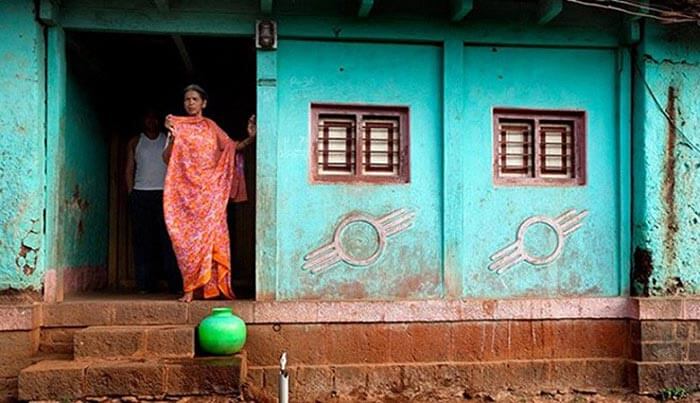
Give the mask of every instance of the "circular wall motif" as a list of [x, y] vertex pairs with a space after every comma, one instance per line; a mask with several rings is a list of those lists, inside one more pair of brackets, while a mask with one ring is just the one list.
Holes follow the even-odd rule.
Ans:
[[545, 265], [550, 263], [557, 259], [563, 248], [564, 235], [560, 229], [559, 224], [549, 217], [539, 216], [534, 216], [523, 222], [518, 230], [517, 239], [521, 245], [524, 245], [523, 240], [528, 229], [532, 226], [538, 224], [544, 224], [553, 230], [557, 236], [557, 244], [553, 251], [549, 255], [543, 256], [530, 255], [524, 248], [521, 252], [525, 261], [535, 265]]
[[[339, 224], [334, 235], [333, 243], [339, 257], [348, 264], [356, 266], [366, 266], [376, 261], [383, 251], [386, 240], [386, 235], [383, 227], [377, 224], [375, 219], [369, 215], [358, 213], [348, 217]], [[373, 241], [367, 238], [375, 237]], [[371, 248], [372, 252], [368, 252]]]
[[[588, 210], [578, 212], [574, 209], [569, 209], [555, 218], [551, 218], [546, 216], [533, 216], [522, 222], [518, 228], [515, 241], [509, 244], [490, 256], [491, 262], [487, 268], [497, 273], [502, 273], [522, 261], [528, 262], [533, 265], [546, 265], [555, 261], [561, 254], [564, 246], [564, 242], [567, 237], [582, 226], [581, 220], [588, 215]], [[556, 246], [549, 254], [543, 255], [544, 254], [536, 255], [534, 251], [529, 252], [525, 249], [530, 245], [526, 245], [525, 240], [526, 235], [529, 229], [536, 225], [541, 226], [545, 226], [556, 234]]]
[[377, 254], [379, 247], [379, 233], [374, 226], [367, 222], [358, 220], [348, 223], [339, 234], [338, 244], [347, 255], [358, 261], [366, 260]]
[[400, 208], [377, 218], [361, 212], [354, 212], [345, 217], [337, 226], [331, 242], [315, 249], [304, 257], [305, 262], [301, 267], [313, 273], [322, 273], [341, 261], [353, 266], [366, 266], [376, 262], [385, 250], [387, 238], [406, 230], [412, 226], [416, 214], [405, 208]]

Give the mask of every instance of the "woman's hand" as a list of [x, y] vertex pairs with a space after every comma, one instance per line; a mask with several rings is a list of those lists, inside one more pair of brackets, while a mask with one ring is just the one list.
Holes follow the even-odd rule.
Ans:
[[254, 114], [249, 117], [247, 125], [247, 131], [248, 137], [237, 144], [236, 150], [242, 150], [255, 140], [257, 130], [256, 121], [256, 115]]
[[164, 125], [166, 129], [172, 133], [172, 132], [174, 129], [174, 123], [172, 119], [171, 120], [171, 115], [167, 115], [165, 119]]
[[255, 137], [257, 133], [256, 117], [255, 113], [249, 117], [247, 125], [247, 133], [249, 137]]

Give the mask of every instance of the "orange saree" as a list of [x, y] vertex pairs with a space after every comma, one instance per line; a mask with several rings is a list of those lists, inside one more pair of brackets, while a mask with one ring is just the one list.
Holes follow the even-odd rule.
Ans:
[[208, 118], [171, 116], [175, 138], [165, 180], [163, 199], [165, 221], [183, 279], [184, 291], [189, 293], [203, 286], [204, 298], [212, 298], [221, 294], [230, 299], [234, 298], [231, 286], [230, 247], [226, 216], [227, 201], [231, 198], [239, 202], [246, 192], [240, 188], [245, 182], [235, 167], [236, 155], [236, 145], [217, 124]]

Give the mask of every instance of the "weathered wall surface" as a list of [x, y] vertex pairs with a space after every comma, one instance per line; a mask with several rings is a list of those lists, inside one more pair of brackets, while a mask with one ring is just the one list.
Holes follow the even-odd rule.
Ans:
[[44, 224], [43, 219], [45, 174], [44, 169], [44, 123], [45, 119], [44, 96], [45, 81], [44, 68], [45, 51], [43, 29], [35, 20], [34, 1], [0, 1], [0, 93], [0, 151], [0, 290], [11, 288], [39, 288], [44, 272], [42, 233]]
[[[469, 147], [464, 149], [464, 167], [454, 175], [464, 175], [464, 198], [465, 202], [463, 242], [467, 244], [468, 257], [464, 264], [463, 295], [470, 297], [489, 297], [591, 295], [619, 295], [624, 288], [621, 283], [618, 241], [619, 159], [616, 90], [616, 70], [630, 67], [617, 65], [615, 49], [576, 49], [536, 47], [467, 46], [464, 59], [465, 103], [462, 129]], [[493, 178], [493, 109], [499, 107], [545, 110], [584, 111], [586, 115], [585, 152], [586, 184], [579, 186], [531, 186], [520, 184], [513, 186], [495, 185]], [[556, 255], [557, 241], [554, 229], [531, 227], [526, 233], [522, 248], [532, 256], [555, 256], [550, 264], [536, 265], [520, 261], [499, 275], [489, 270], [489, 257], [515, 241], [519, 226], [530, 217], [538, 216], [557, 217], [570, 209], [588, 213], [577, 230], [561, 241], [561, 255]]]
[[700, 87], [700, 45], [697, 27], [663, 28], [647, 23], [636, 62], [633, 168], [634, 184], [634, 237], [635, 257], [633, 278], [634, 288], [639, 295], [700, 294], [700, 272], [696, 269], [700, 258], [699, 236], [700, 226], [700, 138], [698, 134], [700, 106], [697, 92]]
[[[260, 289], [275, 292], [278, 299], [315, 298], [410, 298], [593, 295], [626, 294], [627, 269], [622, 238], [627, 203], [622, 204], [620, 172], [628, 168], [618, 156], [621, 121], [629, 118], [618, 102], [620, 55], [614, 30], [564, 24], [541, 27], [511, 23], [446, 24], [443, 16], [418, 28], [401, 20], [372, 19], [370, 24], [351, 18], [326, 19], [280, 15], [280, 41], [278, 50], [260, 58], [265, 73], [258, 82], [262, 95], [274, 92], [273, 103], [259, 110], [261, 134], [258, 144], [261, 157], [260, 170], [261, 188], [270, 188], [274, 207], [258, 203], [262, 230], [270, 226], [270, 235], [259, 241], [259, 271], [275, 272], [273, 284]], [[107, 150], [91, 96], [73, 75], [66, 77], [54, 68], [60, 58], [52, 58], [48, 66], [49, 78], [62, 76], [61, 93], [47, 99], [66, 103], [50, 110], [49, 128], [62, 127], [48, 138], [47, 201], [51, 257], [47, 269], [103, 266], [107, 247]], [[309, 105], [311, 101], [410, 106], [411, 146], [411, 182], [401, 186], [309, 185]], [[492, 182], [491, 108], [496, 106], [587, 110], [590, 124], [588, 182], [584, 187], [539, 189], [525, 188], [496, 188]], [[155, 7], [112, 7], [115, 1], [74, 0], [62, 3], [58, 22], [66, 29], [204, 33], [249, 35], [253, 23], [213, 7], [199, 19], [175, 7], [169, 18], [162, 18]], [[354, 210], [378, 216], [406, 206], [418, 214], [413, 228], [390, 239], [390, 244], [374, 266], [360, 269], [341, 265], [317, 277], [301, 270], [304, 254], [328, 242], [341, 218]], [[517, 226], [533, 214], [556, 216], [568, 208], [590, 211], [582, 229], [571, 236], [560, 259], [547, 267], [519, 266], [501, 277], [488, 271], [489, 256], [513, 240]], [[554, 247], [552, 232], [542, 228], [533, 238], [543, 255]], [[61, 29], [50, 29], [49, 44], [61, 44]], [[22, 232], [13, 227], [11, 236], [1, 237], [16, 244]], [[29, 6], [22, 14], [34, 24]]]
[[[313, 298], [429, 298], [441, 295], [441, 107], [441, 53], [439, 47], [427, 45], [340, 43], [284, 40], [280, 42], [278, 51], [279, 87], [278, 193], [278, 299]], [[411, 178], [408, 184], [310, 184], [309, 179], [309, 120], [310, 106], [312, 102], [382, 105], [405, 105], [410, 107]], [[404, 233], [396, 234], [387, 240], [386, 248], [376, 263], [366, 267], [338, 265], [321, 274], [313, 274], [302, 269], [304, 255], [332, 241], [334, 231], [341, 219], [349, 213], [358, 211], [379, 217], [401, 208], [408, 208], [416, 213], [415, 225]], [[361, 233], [355, 241], [358, 248], [373, 249], [374, 241]]]
[[59, 190], [52, 201], [57, 204], [57, 216], [56, 237], [52, 246], [56, 248], [57, 266], [64, 269], [93, 267], [106, 267], [108, 246], [108, 175], [109, 153], [107, 141], [108, 136], [100, 118], [101, 109], [94, 92], [85, 81], [81, 81], [79, 73], [70, 67], [71, 60], [69, 59], [66, 99], [65, 134], [62, 145], [55, 156], [59, 162], [60, 175], [57, 176], [58, 183], [54, 186]]

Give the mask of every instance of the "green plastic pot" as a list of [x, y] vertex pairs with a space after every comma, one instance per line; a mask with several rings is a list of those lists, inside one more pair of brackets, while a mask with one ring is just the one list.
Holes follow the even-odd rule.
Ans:
[[245, 343], [247, 334], [245, 322], [240, 318], [232, 313], [231, 308], [221, 307], [213, 308], [212, 313], [201, 321], [198, 327], [198, 335], [200, 347], [204, 352], [215, 355], [230, 355], [239, 352], [243, 347]]

